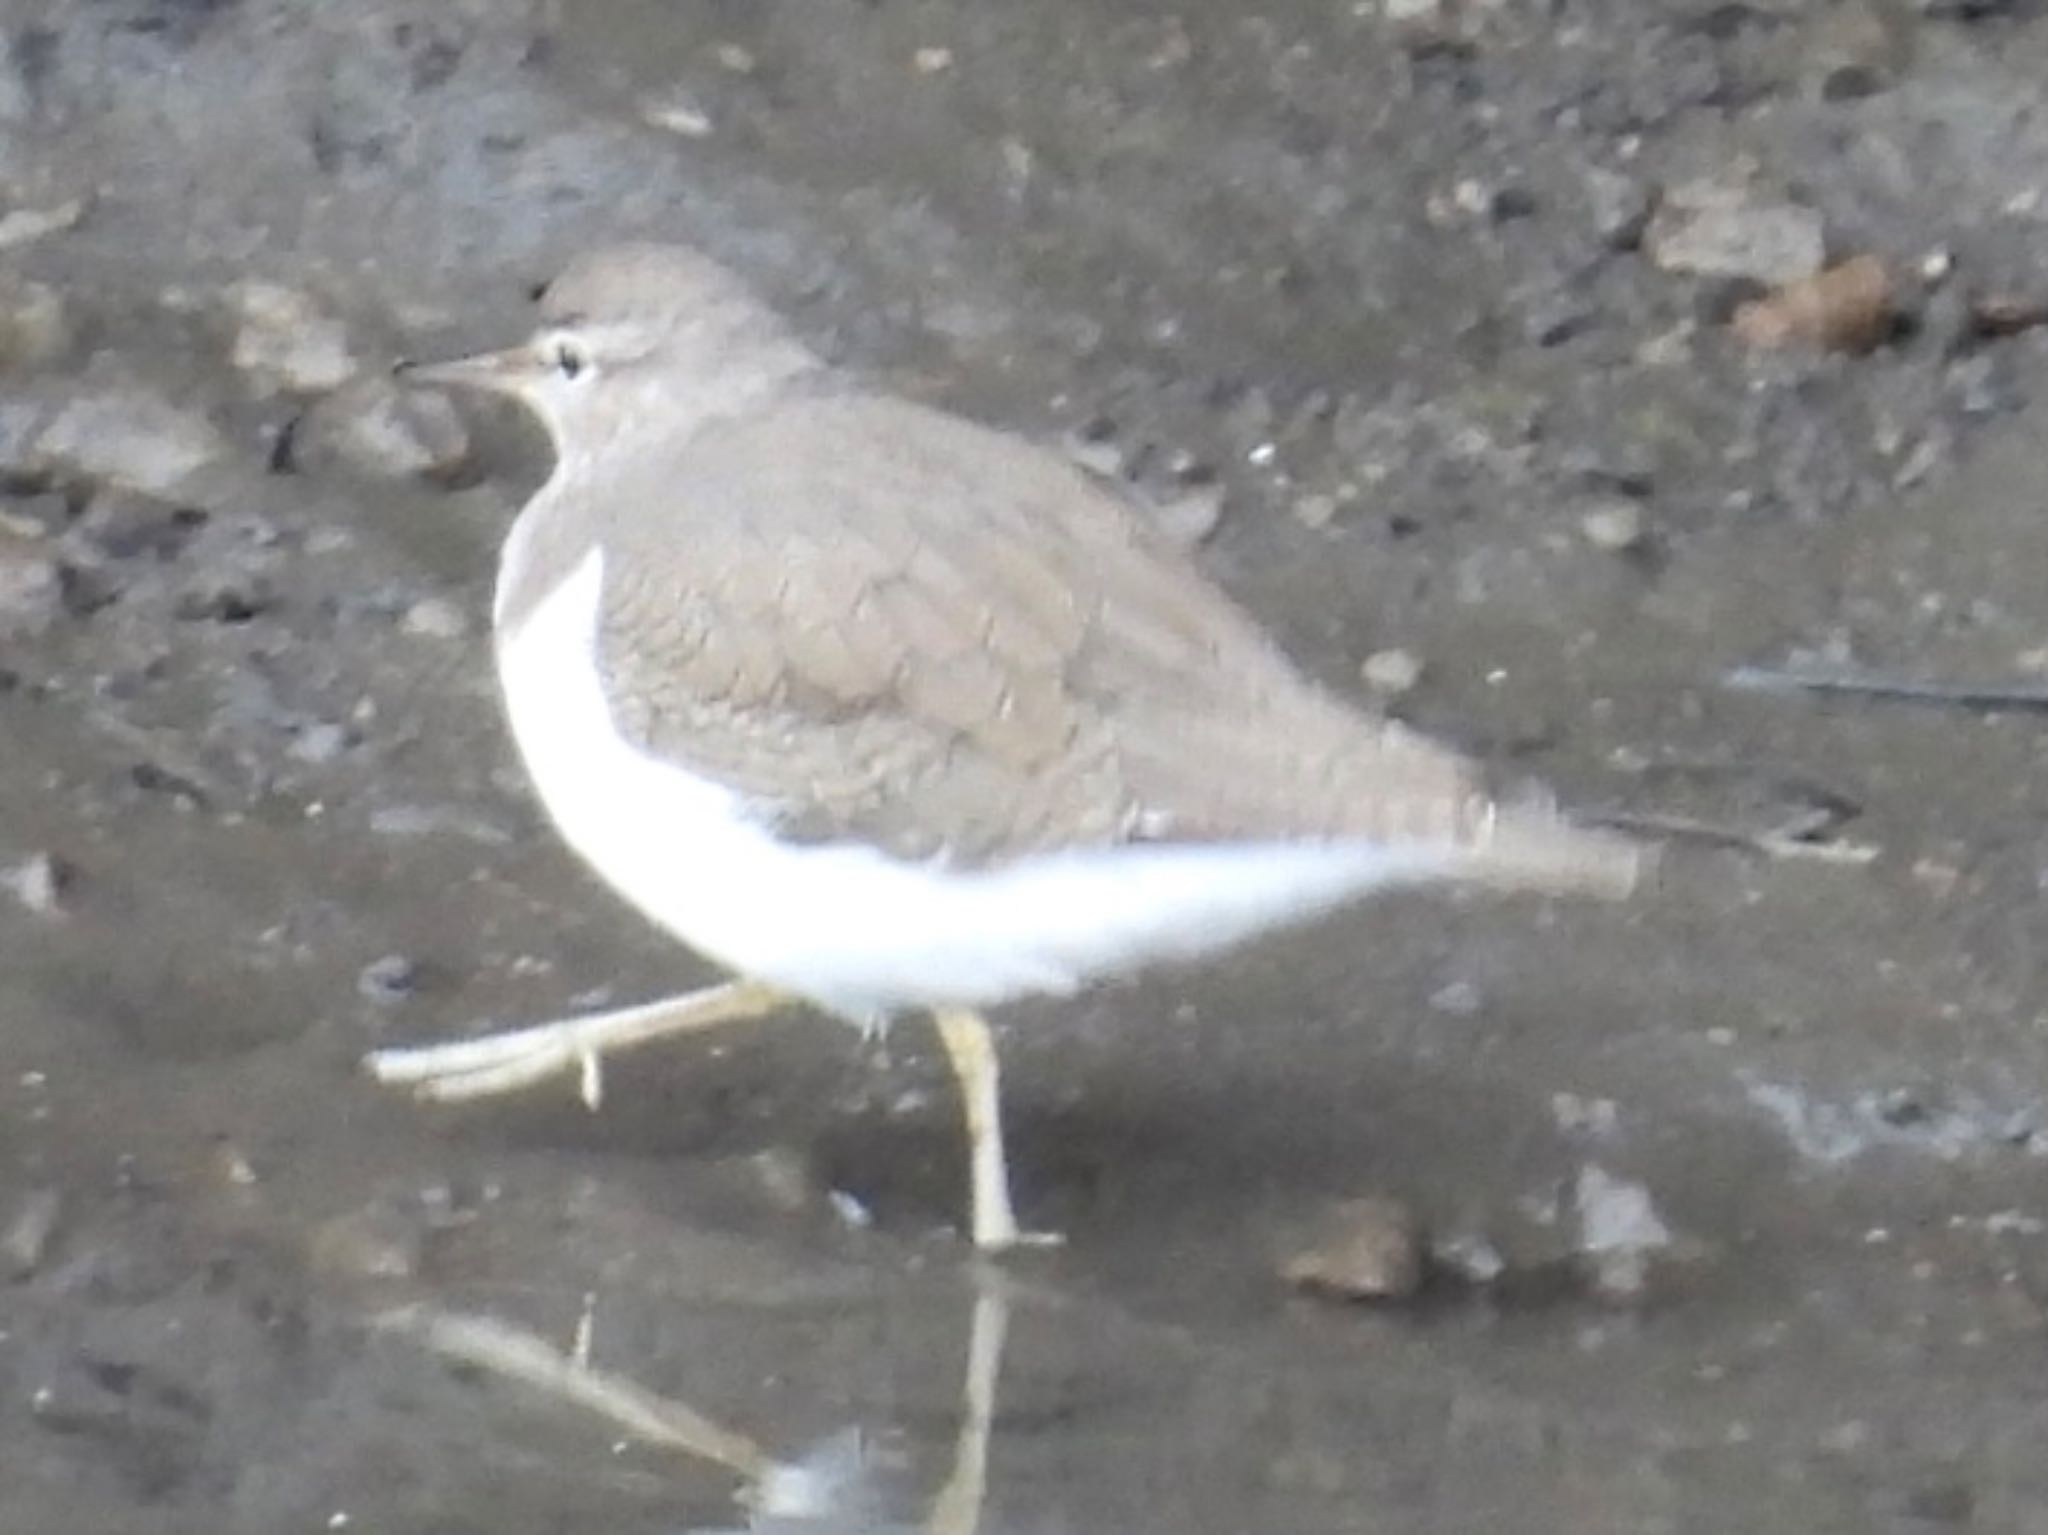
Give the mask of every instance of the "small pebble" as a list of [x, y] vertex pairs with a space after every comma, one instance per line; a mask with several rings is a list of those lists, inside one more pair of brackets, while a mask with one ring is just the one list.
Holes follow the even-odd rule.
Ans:
[[0, 507], [0, 539], [33, 542], [62, 531], [73, 519], [69, 497], [55, 491], [9, 497]]
[[1876, 1102], [1875, 1111], [1881, 1122], [1895, 1129], [1910, 1129], [1927, 1125], [1934, 1116], [1926, 1102], [1911, 1089], [1902, 1087], [1887, 1090]]
[[1580, 1134], [1596, 1137], [1612, 1136], [1618, 1126], [1618, 1106], [1613, 1099], [1561, 1091], [1552, 1094], [1551, 1104], [1553, 1119], [1559, 1130], [1568, 1134]]
[[400, 618], [400, 626], [404, 633], [427, 638], [450, 640], [462, 638], [468, 634], [471, 626], [468, 614], [461, 605], [445, 597], [427, 597], [412, 603]]
[[70, 867], [50, 852], [39, 852], [0, 872], [0, 886], [4, 886], [25, 909], [39, 916], [52, 917], [62, 915], [64, 894], [73, 877]]
[[64, 613], [64, 586], [61, 565], [35, 540], [0, 531], [0, 642], [32, 639], [48, 631]]
[[1484, 1006], [1484, 997], [1479, 987], [1470, 981], [1454, 980], [1439, 988], [1428, 997], [1428, 1006], [1434, 1011], [1457, 1017], [1472, 1017], [1480, 1013]]
[[1642, 340], [1635, 349], [1635, 360], [1647, 368], [1676, 368], [1690, 365], [1694, 356], [1694, 341], [1698, 328], [1695, 322], [1688, 320]]
[[82, 394], [66, 402], [35, 435], [29, 449], [31, 466], [42, 471], [166, 497], [226, 452], [222, 438], [209, 422], [140, 387], [130, 386]]
[[785, 1215], [799, 1215], [811, 1209], [816, 1199], [816, 1188], [810, 1163], [802, 1153], [790, 1146], [773, 1146], [754, 1153], [745, 1159], [745, 1165], [757, 1191], [772, 1208]]
[[1583, 184], [1594, 233], [1611, 250], [1632, 250], [1640, 244], [1651, 210], [1651, 197], [1641, 181], [1603, 168], [1592, 168], [1585, 173]]
[[1327, 494], [1312, 493], [1298, 498], [1293, 504], [1292, 511], [1295, 518], [1301, 525], [1313, 530], [1320, 530], [1329, 526], [1335, 519], [1338, 509], [1337, 499]]
[[84, 199], [76, 198], [46, 209], [15, 208], [0, 216], [0, 251], [9, 250], [35, 242], [74, 227], [84, 215], [87, 205]]
[[293, 425], [287, 454], [291, 469], [317, 476], [341, 470], [374, 479], [448, 481], [468, 463], [472, 444], [461, 414], [442, 390], [402, 386], [383, 376], [367, 376], [350, 382], [314, 402]]
[[1060, 445], [1065, 456], [1080, 468], [1106, 481], [1121, 476], [1128, 456], [1117, 440], [1117, 430], [1114, 423], [1103, 418], [1097, 418], [1063, 435]]
[[1611, 553], [1625, 553], [1641, 546], [1646, 535], [1641, 505], [1631, 500], [1614, 498], [1586, 511], [1580, 517], [1581, 532], [1593, 547]]
[[332, 1218], [314, 1230], [307, 1245], [311, 1264], [317, 1271], [343, 1279], [381, 1281], [404, 1280], [418, 1276], [424, 1252], [424, 1238], [420, 1221], [380, 1204]]
[[1944, 901], [1952, 897], [1963, 882], [1964, 870], [1954, 863], [1936, 858], [1924, 856], [1915, 860], [1909, 870], [1909, 878], [1935, 900]]
[[1776, 286], [1812, 276], [1821, 269], [1825, 256], [1823, 219], [1819, 213], [1806, 207], [1762, 200], [1749, 187], [1736, 180], [1708, 178], [1671, 189], [1650, 219], [1643, 236], [1644, 250], [1655, 265], [1668, 272], [1701, 277], [1741, 278]]
[[1401, 696], [1413, 690], [1423, 677], [1424, 665], [1420, 658], [1405, 649], [1393, 648], [1374, 652], [1366, 658], [1360, 668], [1362, 680], [1372, 691], [1389, 698]]
[[1431, 1262], [1446, 1273], [1474, 1286], [1484, 1286], [1497, 1283], [1507, 1271], [1507, 1262], [1493, 1241], [1481, 1232], [1465, 1232], [1441, 1238], [1430, 1249]]
[[835, 1188], [827, 1191], [827, 1200], [836, 1215], [843, 1225], [852, 1230], [868, 1230], [874, 1226], [874, 1216], [867, 1204], [848, 1191]]
[[1822, 101], [1835, 102], [1861, 99], [1890, 88], [1911, 58], [1910, 20], [1905, 7], [1892, 5], [1886, 0], [1837, 0], [1836, 4], [1815, 8], [1809, 15], [1803, 40], [1803, 73]]
[[62, 357], [70, 348], [73, 337], [62, 294], [53, 286], [0, 272], [0, 370], [25, 371], [49, 365]]
[[642, 97], [638, 107], [640, 118], [652, 127], [690, 139], [708, 138], [714, 130], [713, 119], [692, 95], [678, 90], [673, 90]]
[[196, 572], [180, 591], [174, 609], [176, 617], [186, 622], [208, 622], [232, 625], [247, 623], [271, 607], [274, 599], [267, 582], [253, 574], [238, 573], [229, 569], [207, 569]]
[[738, 44], [726, 43], [718, 46], [714, 51], [714, 56], [720, 67], [730, 73], [741, 75], [751, 75], [758, 69], [758, 61], [752, 52]]
[[346, 329], [340, 321], [324, 313], [309, 295], [283, 285], [251, 279], [234, 285], [226, 297], [238, 323], [229, 355], [233, 366], [248, 375], [262, 393], [318, 394], [337, 388], [357, 374], [361, 365], [350, 349]]
[[1475, 178], [1466, 178], [1456, 182], [1450, 193], [1451, 206], [1459, 213], [1470, 216], [1485, 214], [1490, 210], [1493, 200], [1493, 190], [1485, 183]]
[[353, 738], [350, 728], [337, 722], [315, 721], [307, 724], [296, 732], [288, 749], [291, 757], [300, 762], [317, 765], [334, 761], [347, 750]]
[[1280, 1269], [1281, 1278], [1299, 1289], [1348, 1301], [1400, 1300], [1415, 1295], [1424, 1278], [1423, 1246], [1418, 1218], [1403, 1201], [1376, 1195], [1337, 1201], [1323, 1215], [1318, 1233], [1309, 1244], [1285, 1258]]
[[1534, 216], [1540, 209], [1540, 202], [1529, 188], [1518, 185], [1508, 185], [1496, 189], [1490, 197], [1487, 212], [1496, 223], [1504, 223]]
[[1148, 70], [1156, 72], [1180, 68], [1191, 60], [1195, 51], [1193, 39], [1189, 35], [1184, 22], [1178, 16], [1170, 16], [1164, 20], [1158, 43], [1146, 57], [1145, 66]]
[[1633, 1300], [1646, 1291], [1653, 1257], [1672, 1248], [1673, 1238], [1646, 1185], [1612, 1175], [1594, 1163], [1584, 1165], [1573, 1188], [1573, 1205], [1578, 1219], [1578, 1252], [1590, 1262], [1594, 1287], [1599, 1294], [1610, 1299]]
[[953, 66], [954, 56], [951, 50], [943, 47], [924, 47], [916, 50], [913, 56], [913, 66], [919, 74], [929, 75], [944, 72]]
[[1968, 418], [1983, 419], [2020, 410], [2026, 404], [2026, 396], [2007, 358], [1998, 352], [1988, 350], [1962, 358], [1950, 365], [1944, 379], [1944, 386], [1952, 396], [1958, 409]]
[[213, 1174], [225, 1185], [236, 1188], [254, 1188], [262, 1179], [244, 1151], [232, 1140], [224, 1136], [214, 1143], [211, 1160]]
[[1762, 298], [1739, 305], [1729, 323], [1737, 335], [1753, 346], [1772, 347], [1803, 343], [1832, 350], [1862, 352], [1881, 344], [1892, 332], [1895, 313], [1894, 285], [1882, 260], [1865, 253], [1809, 277], [1784, 284]]
[[1212, 535], [1220, 523], [1225, 501], [1225, 493], [1221, 484], [1199, 484], [1188, 487], [1177, 494], [1155, 502], [1151, 509], [1153, 521], [1178, 548], [1189, 549], [1197, 547]]
[[359, 994], [376, 1003], [387, 1005], [403, 1002], [416, 994], [420, 980], [420, 970], [416, 960], [401, 954], [389, 954], [372, 961], [359, 972], [356, 984]]
[[1938, 433], [1930, 433], [1918, 439], [1901, 460], [1892, 477], [1892, 487], [1897, 490], [1906, 490], [1923, 481], [1941, 466], [1947, 450], [1943, 436]]
[[0, 1273], [14, 1282], [32, 1275], [42, 1264], [59, 1221], [62, 1205], [61, 1197], [55, 1189], [33, 1190], [23, 1199], [0, 1237]]
[[2038, 297], [2026, 297], [2011, 293], [1984, 293], [1973, 296], [1969, 303], [1968, 316], [1972, 334], [1986, 339], [2005, 339], [2048, 323], [2048, 302]]
[[1536, 345], [1547, 348], [1564, 345], [1591, 331], [1599, 322], [1599, 307], [1576, 283], [1539, 280], [1518, 295], [1515, 301], [1524, 335]]

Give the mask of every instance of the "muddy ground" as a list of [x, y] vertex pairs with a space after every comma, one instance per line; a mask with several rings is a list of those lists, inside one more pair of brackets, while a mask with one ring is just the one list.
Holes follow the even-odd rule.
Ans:
[[[0, 1519], [7, 1531], [677, 1531], [741, 1526], [746, 1475], [684, 1453], [651, 1392], [843, 1477], [759, 1527], [1080, 1532], [2048, 1530], [2048, 1137], [2043, 718], [1726, 690], [1731, 665], [1845, 661], [1905, 676], [2028, 683], [2048, 668], [2048, 331], [2048, 19], [2031, 3], [1560, 0], [1180, 5], [450, 0], [4, 0], [0, 13], [0, 1191]], [[1657, 888], [1621, 910], [1403, 899], [1227, 961], [1007, 1017], [1008, 1099], [1024, 1213], [1070, 1240], [988, 1271], [958, 1241], [962, 1158], [943, 1063], [914, 1023], [879, 1048], [802, 1017], [621, 1063], [596, 1117], [563, 1085], [454, 1112], [383, 1094], [355, 1071], [363, 1051], [661, 993], [704, 972], [583, 876], [551, 839], [509, 756], [485, 664], [490, 550], [542, 464], [530, 429], [378, 395], [388, 362], [519, 335], [531, 286], [588, 243], [639, 232], [690, 239], [751, 272], [833, 356], [1003, 425], [1069, 443], [1179, 517], [1224, 494], [1203, 559], [1319, 676], [1360, 697], [1421, 667], [1390, 707], [1593, 813], [1680, 816], [1801, 841], [1774, 851], [1676, 841]], [[1903, 319], [1869, 352], [1747, 345], [1725, 322], [1816, 243], [1886, 262]], [[1405, 1204], [1436, 1255], [1419, 1296], [1352, 1307], [1294, 1294], [1278, 1273], [1330, 1202], [1365, 1194]], [[1742, 249], [1702, 258], [1645, 217], [1719, 184]]]

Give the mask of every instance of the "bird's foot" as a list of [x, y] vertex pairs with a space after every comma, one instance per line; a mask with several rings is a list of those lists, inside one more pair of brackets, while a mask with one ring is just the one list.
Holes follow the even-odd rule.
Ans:
[[1019, 1227], [1008, 1193], [1007, 1184], [995, 1185], [985, 1182], [974, 1191], [971, 1225], [972, 1242], [976, 1250], [984, 1255], [997, 1256], [1029, 1248], [1041, 1249], [1065, 1246], [1065, 1233], [1048, 1230], [1027, 1230]]
[[1063, 1232], [1047, 1230], [1014, 1230], [985, 1234], [977, 1233], [974, 1244], [977, 1250], [985, 1254], [996, 1256], [1024, 1249], [1045, 1249], [1065, 1246], [1067, 1238]]
[[602, 1101], [602, 1057], [658, 1038], [758, 1016], [782, 1007], [789, 999], [773, 988], [742, 980], [661, 1001], [439, 1045], [378, 1050], [365, 1057], [364, 1068], [382, 1083], [410, 1086], [418, 1096], [435, 1101], [461, 1101], [517, 1091], [560, 1074], [576, 1074], [584, 1103], [594, 1111]]

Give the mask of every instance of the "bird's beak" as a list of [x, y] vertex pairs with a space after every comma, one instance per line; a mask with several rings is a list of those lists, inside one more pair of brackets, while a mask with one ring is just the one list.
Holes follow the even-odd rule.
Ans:
[[402, 382], [439, 387], [471, 388], [500, 394], [517, 394], [536, 377], [539, 367], [531, 348], [520, 346], [446, 361], [421, 363], [402, 360], [393, 371]]

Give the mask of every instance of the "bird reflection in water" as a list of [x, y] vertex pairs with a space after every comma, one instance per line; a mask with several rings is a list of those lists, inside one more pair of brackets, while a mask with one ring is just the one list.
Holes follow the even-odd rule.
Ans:
[[900, 1501], [879, 1484], [878, 1464], [857, 1428], [832, 1435], [794, 1459], [781, 1459], [749, 1435], [723, 1425], [684, 1402], [649, 1391], [622, 1375], [587, 1364], [587, 1338], [567, 1352], [532, 1332], [495, 1318], [420, 1304], [396, 1308], [378, 1317], [380, 1328], [411, 1338], [441, 1357], [514, 1381], [595, 1415], [635, 1438], [725, 1467], [743, 1482], [737, 1499], [748, 1512], [745, 1529], [694, 1530], [681, 1535], [973, 1535], [979, 1530], [986, 1496], [990, 1440], [1010, 1304], [1003, 1275], [978, 1269], [961, 1406], [949, 1474], [920, 1521], [904, 1518]]

